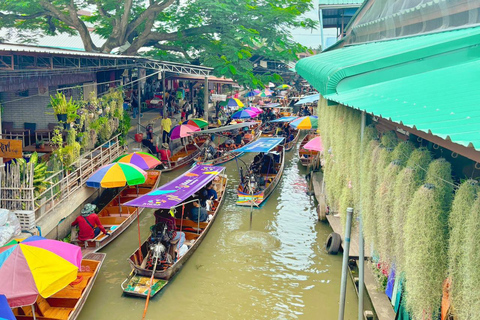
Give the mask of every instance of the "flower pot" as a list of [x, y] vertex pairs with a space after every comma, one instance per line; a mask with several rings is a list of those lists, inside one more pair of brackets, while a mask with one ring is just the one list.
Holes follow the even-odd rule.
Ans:
[[66, 122], [67, 120], [67, 114], [57, 114], [57, 118], [59, 122]]
[[63, 126], [65, 130], [70, 130], [71, 126], [71, 123], [63, 123]]
[[75, 124], [79, 124], [78, 125], [81, 123], [81, 119], [80, 118], [76, 118], [75, 120]]

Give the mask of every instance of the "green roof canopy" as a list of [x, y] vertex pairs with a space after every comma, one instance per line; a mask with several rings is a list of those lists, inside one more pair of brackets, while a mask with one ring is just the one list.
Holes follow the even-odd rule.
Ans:
[[327, 99], [338, 102], [422, 131], [436, 135], [461, 145], [480, 148], [480, 49], [477, 45], [480, 41], [480, 27], [413, 37], [347, 47], [320, 54], [316, 56], [300, 60], [296, 66], [297, 72], [313, 85]]

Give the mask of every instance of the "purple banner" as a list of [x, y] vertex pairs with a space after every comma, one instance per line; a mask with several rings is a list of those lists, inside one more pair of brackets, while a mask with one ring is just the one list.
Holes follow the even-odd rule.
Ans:
[[206, 185], [225, 169], [225, 167], [217, 166], [213, 166], [197, 165], [179, 177], [155, 190], [138, 198], [123, 204], [126, 206], [142, 207], [146, 208], [163, 209], [168, 209], [177, 205], [185, 200]]

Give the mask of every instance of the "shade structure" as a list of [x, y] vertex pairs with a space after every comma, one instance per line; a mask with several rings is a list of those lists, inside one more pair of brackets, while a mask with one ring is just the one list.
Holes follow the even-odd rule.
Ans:
[[0, 295], [0, 320], [16, 320], [16, 318], [13, 313], [11, 309], [5, 296], [6, 295]]
[[268, 97], [272, 95], [273, 93], [273, 92], [267, 89], [266, 89], [261, 92], [257, 94], [257, 96], [262, 97]]
[[111, 188], [122, 187], [126, 185], [136, 185], [145, 183], [147, 174], [146, 172], [135, 165], [128, 163], [121, 163], [117, 162], [117, 163], [108, 164], [100, 168], [87, 180], [86, 185], [90, 187], [99, 188], [101, 187], [106, 188]]
[[144, 152], [134, 152], [129, 154], [123, 155], [114, 160], [114, 162], [125, 163], [129, 163], [134, 165], [138, 167], [143, 170], [151, 169], [161, 164], [161, 161], [156, 157], [148, 153]]
[[245, 119], [252, 118], [258, 116], [258, 113], [256, 113], [250, 110], [242, 110], [234, 113], [231, 117], [233, 119]]
[[244, 105], [239, 99], [235, 98], [232, 98], [227, 101], [227, 106], [232, 107], [243, 107]]
[[243, 96], [246, 97], [253, 97], [257, 95], [258, 94], [254, 91], [250, 91], [248, 92]]
[[199, 127], [186, 124], [181, 124], [183, 125], [178, 125], [174, 127], [170, 133], [170, 137], [173, 141], [174, 140], [191, 136], [191, 133], [196, 131], [200, 131]]
[[220, 101], [219, 104], [219, 106], [223, 107], [227, 106], [228, 102], [229, 101]]
[[275, 88], [278, 90], [288, 89], [292, 87], [286, 84], [282, 84], [278, 86]]
[[268, 87], [270, 88], [275, 87], [275, 84], [271, 82], [269, 82]]
[[245, 110], [250, 110], [257, 113], [263, 113], [264, 111], [262, 109], [255, 107], [252, 106], [248, 108]]
[[305, 129], [307, 130], [318, 127], [318, 117], [316, 116], [304, 116], [306, 117], [301, 117], [294, 121], [290, 123], [290, 127], [291, 126], [297, 129]]
[[61, 290], [77, 278], [78, 269], [81, 265], [82, 256], [80, 247], [67, 243], [59, 241], [47, 239], [38, 236], [34, 236], [13, 244], [1, 247], [0, 250], [0, 293], [6, 296], [10, 307], [16, 307], [30, 305], [34, 303], [39, 295], [46, 298]]
[[295, 103], [295, 105], [300, 105], [308, 103], [312, 103], [315, 102], [319, 100], [320, 94], [315, 94], [307, 96], [301, 98], [298, 102]]
[[208, 122], [202, 119], [195, 118], [197, 119], [191, 119], [183, 122], [182, 124], [187, 125], [195, 126], [200, 128], [201, 129], [205, 127], [208, 127]]
[[312, 139], [303, 146], [304, 149], [313, 151], [317, 151], [322, 152], [324, 149], [322, 140], [320, 136], [318, 136]]

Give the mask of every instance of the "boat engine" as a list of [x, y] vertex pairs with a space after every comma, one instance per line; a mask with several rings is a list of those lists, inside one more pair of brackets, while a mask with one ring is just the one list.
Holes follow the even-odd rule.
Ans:
[[162, 269], [167, 267], [173, 263], [173, 259], [170, 253], [169, 254], [170, 242], [172, 238], [172, 233], [168, 229], [166, 222], [160, 222], [155, 225], [151, 227], [151, 234], [149, 248], [151, 253], [148, 260], [147, 264], [147, 268], [153, 268], [155, 263], [155, 259], [158, 259], [157, 264], [157, 268]]
[[254, 173], [250, 173], [245, 176], [245, 184], [249, 192], [249, 193], [253, 194], [257, 192], [258, 188], [258, 187], [255, 174]]

